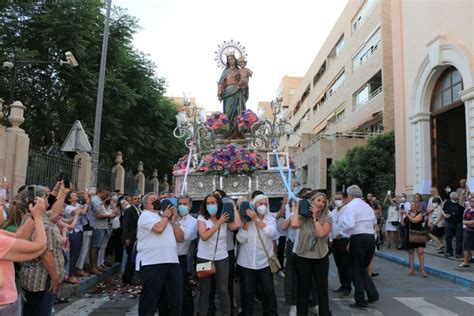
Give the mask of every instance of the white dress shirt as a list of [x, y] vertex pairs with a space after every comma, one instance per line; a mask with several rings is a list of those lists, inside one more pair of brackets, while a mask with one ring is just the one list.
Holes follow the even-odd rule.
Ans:
[[341, 220], [343, 224], [342, 233], [345, 235], [349, 236], [361, 234], [375, 234], [374, 226], [377, 222], [373, 209], [365, 202], [359, 198], [355, 198], [345, 206], [345, 210], [339, 220], [341, 224]]
[[197, 232], [198, 230], [197, 219], [188, 214], [179, 219], [178, 222], [180, 228], [183, 232], [184, 236], [184, 241], [181, 242], [177, 242], [177, 248], [178, 256], [187, 255], [189, 251], [190, 246], [193, 240], [197, 239]]
[[136, 270], [140, 270], [140, 263], [142, 266], [166, 263], [179, 263], [177, 252], [177, 244], [171, 223], [168, 223], [164, 231], [159, 234], [152, 231], [153, 226], [157, 223], [161, 221], [162, 217], [158, 213], [151, 211], [144, 211], [138, 219], [137, 236], [137, 247]]
[[338, 210], [337, 208], [333, 209], [330, 213], [330, 215], [332, 219], [332, 223], [331, 236], [330, 234], [331, 240], [334, 240], [338, 238], [336, 237], [343, 238], [348, 238], [349, 236], [344, 231], [345, 224], [344, 220], [343, 213], [346, 212], [346, 206], [344, 205]]
[[[237, 262], [240, 266], [250, 269], [259, 270], [268, 266], [268, 259], [263, 248], [257, 232], [257, 227], [255, 222], [251, 221], [248, 226], [248, 231], [244, 230], [242, 226], [237, 233], [237, 239], [239, 243], [239, 252]], [[262, 221], [266, 224], [265, 228], [260, 230], [260, 234], [264, 243], [269, 256], [273, 256], [273, 238], [277, 233], [275, 217], [267, 213]]]
[[[287, 230], [286, 232], [286, 236], [290, 241], [294, 243], [295, 242], [296, 234], [296, 228], [295, 228], [290, 225]], [[288, 207], [286, 207], [285, 214], [285, 222], [288, 218], [291, 222], [291, 218], [293, 214], [293, 212], [291, 212], [291, 209], [288, 204]]]

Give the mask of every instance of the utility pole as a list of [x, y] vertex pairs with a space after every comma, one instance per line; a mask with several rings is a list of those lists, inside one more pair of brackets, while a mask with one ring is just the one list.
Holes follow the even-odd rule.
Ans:
[[102, 108], [103, 102], [103, 97], [106, 65], [107, 53], [109, 30], [110, 19], [111, 5], [112, 0], [107, 0], [106, 16], [103, 37], [103, 43], [102, 48], [100, 68], [96, 109], [94, 129], [93, 142], [93, 146], [91, 160], [92, 165], [91, 180], [91, 189], [96, 190], [97, 188], [97, 180], [99, 160], [100, 137], [101, 131]]

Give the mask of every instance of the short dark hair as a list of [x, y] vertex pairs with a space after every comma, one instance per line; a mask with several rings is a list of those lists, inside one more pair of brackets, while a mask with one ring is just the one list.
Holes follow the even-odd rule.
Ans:
[[345, 192], [341, 191], [338, 191], [334, 194], [337, 195], [341, 195], [344, 199], [347, 198], [347, 194]]
[[312, 189], [307, 187], [305, 188], [303, 188], [299, 191], [298, 196], [300, 198], [305, 198], [308, 193], [312, 191]]
[[226, 192], [220, 189], [216, 189], [215, 191], [214, 189], [214, 192], [218, 192], [220, 194], [221, 198], [227, 197], [227, 196]]
[[210, 217], [210, 215], [208, 211], [207, 210], [207, 202], [208, 198], [213, 197], [216, 199], [218, 208], [218, 212], [217, 212], [216, 216], [219, 217], [218, 214], [220, 214], [220, 209], [221, 211], [223, 206], [222, 202], [221, 198], [220, 198], [217, 196], [212, 194], [208, 194], [203, 200], [201, 204], [200, 211], [200, 215], [202, 215], [205, 219], [209, 219]]
[[178, 203], [180, 199], [187, 199], [190, 204], [192, 205], [193, 200], [192, 199], [190, 196], [186, 195], [181, 195], [183, 196], [179, 196], [178, 201]]
[[264, 195], [264, 192], [260, 190], [254, 190], [256, 191], [252, 192], [251, 197], [253, 199], [258, 195]]
[[441, 204], [441, 199], [439, 197], [435, 197], [432, 199], [432, 203], [436, 203]]

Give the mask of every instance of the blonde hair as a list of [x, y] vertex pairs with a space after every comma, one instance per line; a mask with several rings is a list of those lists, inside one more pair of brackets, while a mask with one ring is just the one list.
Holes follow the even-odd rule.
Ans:
[[329, 212], [328, 205], [328, 199], [325, 193], [317, 191], [313, 191], [309, 193], [308, 192], [307, 198], [311, 205], [315, 199], [321, 196], [324, 197], [325, 201], [325, 204], [322, 210], [321, 211], [321, 216], [328, 216]]

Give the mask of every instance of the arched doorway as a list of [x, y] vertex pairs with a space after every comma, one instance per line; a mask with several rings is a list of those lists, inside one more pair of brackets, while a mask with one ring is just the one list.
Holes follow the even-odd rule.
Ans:
[[432, 140], [431, 144], [432, 156], [432, 181], [433, 185], [441, 189], [448, 185], [452, 188], [456, 189], [460, 178], [466, 178], [467, 171], [465, 107], [458, 93], [463, 90], [463, 81], [461, 75], [457, 69], [451, 66], [444, 71], [437, 80], [431, 100], [431, 112]]

